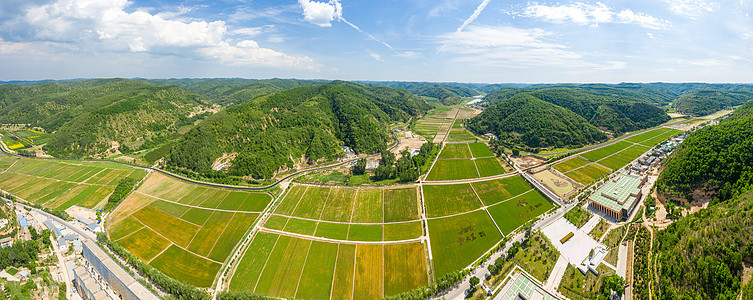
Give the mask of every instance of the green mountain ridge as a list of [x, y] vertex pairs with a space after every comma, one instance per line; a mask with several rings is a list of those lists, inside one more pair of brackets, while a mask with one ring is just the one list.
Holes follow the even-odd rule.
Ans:
[[753, 92], [741, 91], [702, 90], [683, 95], [673, 102], [675, 110], [682, 113], [697, 116], [709, 115], [720, 110], [735, 106], [741, 105], [753, 98]]
[[80, 157], [101, 155], [113, 146], [112, 141], [119, 143], [122, 150], [145, 148], [158, 144], [176, 136], [180, 130], [211, 114], [208, 110], [212, 104], [201, 96], [178, 87], [159, 85], [137, 80], [113, 79], [99, 79], [95, 80], [64, 82], [49, 82], [31, 85], [8, 85], [0, 87], [0, 123], [21, 123], [44, 128], [48, 132], [55, 132], [43, 149], [50, 154], [59, 157]]
[[321, 159], [333, 159], [343, 155], [342, 146], [348, 146], [360, 153], [375, 153], [385, 149], [392, 138], [388, 129], [388, 123], [407, 120], [411, 117], [424, 113], [430, 108], [428, 104], [404, 90], [381, 87], [368, 87], [348, 82], [337, 81], [330, 83], [299, 87], [254, 99], [226, 109], [202, 121], [175, 143], [168, 156], [168, 164], [201, 172], [210, 172], [213, 162], [224, 154], [231, 155], [229, 174], [237, 176], [250, 176], [258, 179], [271, 177], [278, 171], [285, 168], [291, 168], [303, 158], [305, 162], [312, 163]]
[[600, 131], [581, 116], [565, 108], [540, 99], [529, 93], [520, 93], [484, 110], [481, 114], [468, 121], [467, 128], [477, 133], [493, 132], [502, 141], [509, 144], [522, 144], [531, 148], [546, 147], [561, 147], [569, 145], [583, 145], [606, 140], [608, 136]]

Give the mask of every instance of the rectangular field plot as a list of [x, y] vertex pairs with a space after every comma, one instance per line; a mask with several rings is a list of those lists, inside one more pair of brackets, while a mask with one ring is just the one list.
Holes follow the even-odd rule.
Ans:
[[[115, 186], [120, 180], [128, 176], [140, 181], [146, 173], [138, 172], [134, 168], [128, 167], [124, 169], [110, 169], [94, 166], [84, 163], [22, 158], [6, 171], [0, 174], [0, 187], [26, 201], [41, 205], [47, 208], [53, 208], [57, 210], [64, 210], [74, 205], [90, 208], [100, 208]], [[114, 172], [118, 172], [118, 175], [102, 183], [82, 184], [102, 173]], [[114, 181], [111, 185], [110, 181]]]
[[473, 160], [437, 160], [432, 168], [432, 169], [426, 180], [430, 181], [455, 180], [477, 178], [479, 175]]
[[357, 189], [333, 188], [320, 218], [322, 220], [345, 222], [349, 221], [351, 216], [355, 200]]
[[565, 173], [565, 175], [574, 180], [584, 185], [588, 185], [598, 180], [611, 173], [612, 171], [604, 167], [600, 166], [596, 164], [589, 164], [584, 167]]
[[488, 208], [489, 213], [504, 234], [508, 234], [521, 225], [552, 208], [554, 206], [549, 202], [540, 194], [536, 190], [519, 196], [515, 198], [495, 205]]
[[172, 245], [160, 255], [150, 262], [150, 264], [172, 278], [187, 282], [198, 287], [210, 287], [214, 280], [215, 276], [221, 267], [220, 263], [214, 262], [186, 251], [174, 245]]
[[587, 159], [591, 161], [597, 161], [614, 153], [631, 146], [629, 142], [621, 141], [617, 142], [617, 143], [597, 149], [587, 152], [579, 154], [580, 156]]
[[155, 233], [155, 232], [147, 228], [143, 228], [117, 241], [120, 244], [128, 249], [143, 261], [148, 262], [150, 261], [165, 249], [172, 244], [171, 242]]
[[384, 245], [384, 263], [385, 267], [384, 288], [384, 296], [394, 295], [409, 291], [420, 286], [424, 286], [428, 284], [428, 276], [426, 267], [425, 250], [423, 244], [419, 243], [407, 243], [403, 244], [392, 244]]
[[657, 129], [651, 130], [631, 137], [626, 139], [627, 141], [635, 143], [640, 143], [645, 141], [665, 134], [668, 132], [676, 131], [672, 129], [663, 128], [659, 128]]
[[520, 176], [514, 176], [512, 177], [504, 178], [502, 179], [471, 183], [472, 186], [482, 202], [486, 205], [491, 205], [534, 189]]
[[471, 150], [473, 157], [477, 158], [488, 157], [493, 157], [494, 155], [489, 148], [485, 143], [469, 143], [468, 145]]
[[574, 156], [574, 157], [563, 162], [557, 164], [553, 166], [555, 169], [563, 173], [565, 173], [589, 164], [589, 162], [582, 158], [578, 156]]
[[383, 202], [383, 189], [360, 189], [358, 192], [352, 215], [351, 222], [354, 223], [381, 223], [384, 219], [383, 215], [384, 211]]
[[496, 157], [489, 157], [487, 158], [478, 158], [474, 160], [478, 170], [480, 177], [486, 177], [504, 174], [505, 170]]
[[260, 212], [264, 210], [272, 198], [269, 194], [256, 192], [240, 191], [203, 186], [182, 181], [159, 173], [153, 172], [138, 189], [138, 192], [171, 202], [177, 202], [183, 204], [205, 208], [217, 209], [235, 211]]
[[652, 147], [659, 143], [664, 141], [677, 134], [681, 132], [680, 131], [671, 129], [667, 129], [667, 131], [661, 134], [650, 139], [644, 141], [639, 144], [641, 144], [647, 146]]
[[453, 185], [422, 185], [423, 193], [428, 217], [435, 217], [451, 215], [469, 211], [479, 208], [482, 205], [478, 198], [471, 187], [468, 183]]
[[332, 223], [324, 222], [319, 222], [315, 232], [314, 236], [319, 237], [338, 240], [347, 240], [349, 228], [349, 224]]
[[313, 219], [319, 219], [331, 190], [330, 188], [314, 187], [313, 186], [308, 188], [294, 210], [292, 215], [299, 217]]
[[464, 129], [451, 129], [449, 135], [446, 140], [448, 142], [468, 142], [477, 141], [477, 138]]
[[414, 239], [421, 237], [423, 233], [422, 223], [418, 221], [414, 222], [400, 223], [384, 224], [384, 241], [398, 241]]
[[343, 244], [308, 240], [259, 232], [243, 255], [235, 272], [230, 279], [230, 291], [247, 291], [277, 297], [308, 299], [376, 299], [404, 292], [429, 284], [424, 244], [420, 243], [389, 244], [391, 245]]
[[620, 169], [630, 162], [638, 157], [650, 148], [638, 145], [634, 145], [624, 150], [599, 161], [598, 163], [614, 170]]
[[383, 189], [384, 222], [396, 222], [413, 220], [417, 220], [419, 217], [419, 209], [418, 192], [417, 188], [402, 188], [398, 189]]
[[348, 238], [349, 241], [382, 241], [383, 235], [383, 225], [371, 225], [351, 224], [349, 229]]
[[448, 159], [467, 158], [471, 158], [471, 152], [467, 143], [463, 143], [459, 144], [446, 144], [442, 150], [438, 158], [441, 159]]
[[448, 273], [464, 268], [484, 254], [502, 239], [502, 236], [490, 218], [486, 211], [482, 210], [451, 217], [428, 220], [428, 225], [432, 248], [435, 278], [439, 278]]

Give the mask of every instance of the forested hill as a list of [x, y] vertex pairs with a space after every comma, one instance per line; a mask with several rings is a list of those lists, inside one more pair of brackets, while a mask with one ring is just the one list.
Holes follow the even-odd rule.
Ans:
[[368, 82], [368, 83], [385, 86], [393, 88], [400, 88], [405, 89], [414, 94], [438, 99], [443, 105], [451, 105], [460, 103], [462, 97], [471, 97], [481, 94], [477, 91], [472, 89], [458, 84], [417, 82]]
[[711, 114], [720, 110], [743, 104], [753, 98], [753, 92], [738, 91], [703, 90], [684, 95], [674, 101], [673, 105], [676, 111], [686, 114], [697, 116], [701, 116]]
[[152, 79], [147, 81], [151, 82], [161, 84], [178, 86], [203, 96], [207, 99], [217, 104], [224, 106], [228, 106], [236, 104], [265, 95], [301, 86], [322, 83], [325, 81], [288, 79], [271, 79], [259, 80], [249, 79], [229, 78], [227, 79]]
[[404, 90], [381, 87], [368, 87], [348, 82], [336, 81], [330, 83], [299, 87], [254, 99], [226, 109], [204, 120], [175, 143], [168, 156], [168, 163], [175, 166], [188, 168], [200, 172], [210, 172], [216, 159], [224, 155], [229, 161], [231, 175], [248, 176], [259, 179], [272, 177], [280, 168], [292, 168], [296, 163], [313, 162], [322, 159], [332, 159], [343, 155], [342, 146], [349, 146], [361, 153], [374, 153], [386, 148], [392, 138], [389, 132], [389, 122], [405, 121], [414, 116], [424, 113], [430, 108], [428, 104]]
[[[703, 128], [689, 135], [665, 164], [665, 168], [658, 179], [656, 188], [659, 193], [687, 198], [694, 189], [702, 187], [717, 191], [719, 200], [728, 199], [741, 191], [747, 190], [753, 183], [753, 117], [749, 112], [750, 105], [746, 105], [740, 114], [734, 113], [730, 120], [717, 125]], [[742, 115], [739, 119], [736, 115]]]
[[508, 99], [486, 109], [479, 115], [468, 121], [467, 128], [477, 133], [493, 132], [502, 142], [513, 145], [524, 145], [531, 148], [548, 147], [562, 147], [570, 145], [583, 145], [606, 140], [608, 136], [589, 123], [586, 119], [570, 110], [540, 99], [529, 93], [519, 93]]
[[743, 261], [753, 262], [753, 193], [749, 192], [738, 196], [727, 202], [717, 204], [685, 217], [673, 223], [663, 230], [657, 232], [654, 244], [656, 261], [656, 272], [654, 276], [659, 282], [653, 285], [656, 299], [738, 299], [742, 289], [743, 299], [751, 299], [753, 295], [753, 281], [749, 281], [746, 285], [742, 287]]
[[44, 149], [50, 154], [61, 157], [81, 157], [101, 154], [112, 146], [112, 140], [121, 144], [122, 150], [129, 149], [147, 148], [173, 137], [180, 129], [191, 125], [196, 121], [211, 114], [208, 110], [212, 104], [201, 96], [178, 87], [159, 85], [136, 80], [112, 79], [100, 79], [81, 81], [51, 82], [29, 85], [0, 85], [0, 123], [27, 124], [44, 128], [48, 132], [54, 132]]

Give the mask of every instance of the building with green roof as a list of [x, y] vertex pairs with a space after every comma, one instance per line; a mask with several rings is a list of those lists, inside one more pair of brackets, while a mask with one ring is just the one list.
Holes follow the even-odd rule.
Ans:
[[636, 206], [642, 195], [641, 189], [647, 180], [647, 176], [641, 176], [626, 174], [618, 177], [612, 180], [607, 181], [601, 188], [588, 197], [588, 201], [590, 207], [602, 212], [608, 216], [618, 220], [628, 216]]

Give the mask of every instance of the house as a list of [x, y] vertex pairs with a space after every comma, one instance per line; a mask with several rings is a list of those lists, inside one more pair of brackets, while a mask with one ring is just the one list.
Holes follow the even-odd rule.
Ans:
[[18, 218], [19, 225], [22, 227], [26, 227], [28, 226], [28, 222], [26, 218], [22, 217], [20, 218]]
[[13, 242], [13, 238], [11, 237], [5, 237], [7, 238], [0, 239], [0, 248], [5, 248], [9, 246], [12, 246]]
[[29, 276], [29, 272], [24, 270], [18, 272], [18, 278], [24, 280], [28, 279]]

